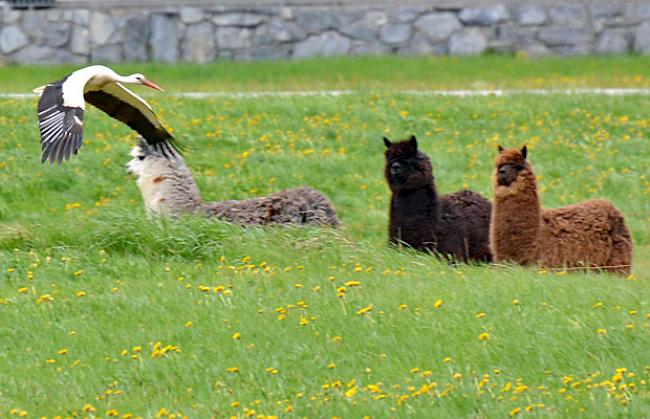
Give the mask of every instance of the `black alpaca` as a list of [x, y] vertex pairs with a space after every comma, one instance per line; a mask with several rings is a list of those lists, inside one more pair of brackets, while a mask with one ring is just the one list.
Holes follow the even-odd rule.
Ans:
[[491, 203], [478, 193], [466, 190], [439, 197], [436, 191], [431, 163], [427, 155], [418, 150], [416, 137], [412, 136], [409, 140], [393, 143], [385, 137], [384, 142], [387, 148], [385, 155], [386, 159], [385, 176], [392, 193], [390, 208], [389, 237], [391, 242], [405, 244], [418, 250], [436, 252], [448, 258], [466, 262], [471, 260], [488, 262], [492, 260], [489, 246], [489, 225], [491, 217]]

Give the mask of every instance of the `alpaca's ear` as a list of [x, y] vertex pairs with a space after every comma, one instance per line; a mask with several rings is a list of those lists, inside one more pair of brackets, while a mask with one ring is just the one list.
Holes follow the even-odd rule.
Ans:
[[392, 144], [390, 140], [387, 137], [383, 137], [383, 139], [384, 143], [387, 148], [391, 148], [390, 147]]
[[417, 140], [415, 136], [416, 135], [412, 135], [410, 139], [410, 144], [416, 151], [417, 149]]
[[500, 145], [498, 145], [498, 149], [499, 153], [502, 153], [504, 150], [504, 148]]
[[527, 155], [527, 148], [525, 144], [521, 149], [521, 153], [524, 160], [526, 159]]

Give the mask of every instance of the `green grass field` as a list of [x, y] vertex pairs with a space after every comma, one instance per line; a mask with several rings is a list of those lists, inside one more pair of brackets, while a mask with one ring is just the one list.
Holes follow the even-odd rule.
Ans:
[[[122, 71], [139, 70], [171, 92], [194, 90], [277, 90], [335, 88], [358, 89], [357, 93], [341, 96], [182, 99], [163, 94], [147, 96], [160, 117], [189, 148], [186, 159], [207, 200], [247, 198], [306, 183], [329, 195], [344, 224], [343, 229], [293, 228], [245, 228], [205, 219], [148, 220], [135, 182], [123, 171], [135, 134], [95, 109], [87, 110], [85, 145], [73, 160], [62, 165], [41, 164], [35, 109], [36, 100], [0, 99], [0, 416], [239, 417], [548, 417], [644, 417], [650, 415], [650, 149], [650, 96], [580, 96], [428, 97], [395, 93], [400, 88], [647, 86], [650, 59], [638, 57], [532, 61], [505, 57], [466, 59], [339, 59], [286, 63], [222, 63], [207, 67], [146, 65], [118, 67]], [[626, 216], [635, 245], [633, 276], [627, 277], [514, 267], [447, 265], [430, 256], [386, 245], [388, 190], [383, 179], [383, 135], [397, 140], [413, 133], [433, 161], [438, 190], [445, 193], [467, 187], [492, 197], [490, 177], [497, 144], [510, 147], [526, 144], [539, 177], [543, 205], [554, 207], [594, 197], [608, 197]], [[21, 91], [64, 76], [68, 68], [0, 67], [4, 92]]]

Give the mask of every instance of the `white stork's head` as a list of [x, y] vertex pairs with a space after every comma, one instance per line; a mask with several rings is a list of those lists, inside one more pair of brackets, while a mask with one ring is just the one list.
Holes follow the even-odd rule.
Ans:
[[121, 81], [125, 83], [145, 85], [145, 86], [164, 92], [164, 89], [153, 83], [145, 78], [145, 76], [139, 73], [135, 73], [125, 77]]

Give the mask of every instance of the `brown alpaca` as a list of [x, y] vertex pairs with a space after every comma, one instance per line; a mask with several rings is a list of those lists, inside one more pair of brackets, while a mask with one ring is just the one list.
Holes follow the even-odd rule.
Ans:
[[596, 199], [554, 209], [541, 209], [535, 176], [531, 163], [526, 159], [527, 151], [525, 145], [521, 150], [513, 149], [505, 150], [499, 145], [499, 154], [496, 159], [493, 177], [494, 197], [490, 235], [492, 253], [495, 262], [513, 262], [525, 265], [536, 264], [546, 267], [566, 267], [570, 268], [593, 267], [620, 274], [630, 274], [632, 262], [632, 242], [622, 214], [608, 200]]

